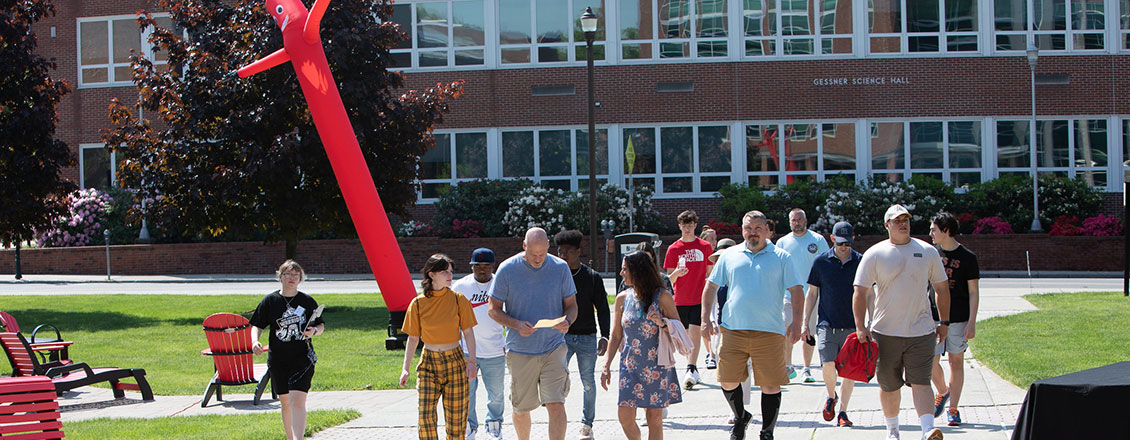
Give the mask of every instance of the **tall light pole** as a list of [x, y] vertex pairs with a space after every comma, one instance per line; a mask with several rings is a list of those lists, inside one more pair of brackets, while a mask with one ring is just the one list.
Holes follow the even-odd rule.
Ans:
[[1031, 227], [1031, 232], [1042, 232], [1042, 227], [1039, 219], [1038, 190], [1038, 180], [1037, 139], [1036, 100], [1035, 78], [1034, 73], [1037, 65], [1039, 48], [1033, 43], [1029, 44], [1026, 52], [1028, 63], [1030, 67], [1031, 99], [1032, 120], [1031, 129], [1030, 143], [1033, 184], [1033, 200], [1034, 206], [1033, 210], [1034, 216]]
[[595, 122], [594, 109], [595, 111], [593, 44], [597, 28], [598, 17], [593, 13], [591, 7], [587, 7], [580, 19], [586, 42], [588, 105], [588, 147], [589, 189], [589, 217], [590, 229], [589, 233], [590, 253], [590, 268], [597, 253], [597, 243], [598, 231], [596, 195], [596, 171]]

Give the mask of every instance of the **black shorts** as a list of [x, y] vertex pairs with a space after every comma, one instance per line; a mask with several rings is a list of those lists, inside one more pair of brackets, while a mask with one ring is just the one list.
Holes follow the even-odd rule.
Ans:
[[271, 379], [271, 387], [274, 393], [278, 395], [288, 394], [292, 390], [296, 391], [309, 392], [313, 375], [315, 371], [315, 367], [304, 354], [300, 358], [288, 359], [280, 361], [273, 358], [269, 360]]
[[680, 319], [684, 326], [688, 328], [692, 325], [697, 326], [701, 326], [701, 305], [687, 305], [685, 306], [676, 306]]

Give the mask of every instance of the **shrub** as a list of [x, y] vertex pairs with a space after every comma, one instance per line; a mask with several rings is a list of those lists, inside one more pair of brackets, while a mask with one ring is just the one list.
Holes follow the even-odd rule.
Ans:
[[503, 223], [508, 229], [509, 234], [513, 236], [522, 236], [530, 227], [541, 227], [550, 235], [565, 229], [566, 193], [560, 189], [532, 186], [522, 190], [517, 197], [510, 201], [509, 207], [503, 216]]
[[440, 226], [437, 232], [442, 236], [452, 237], [456, 234], [451, 228], [455, 220], [476, 220], [482, 225], [481, 235], [488, 237], [500, 237], [509, 235], [508, 225], [500, 221], [508, 210], [510, 202], [518, 197], [521, 192], [534, 184], [530, 181], [522, 179], [516, 180], [493, 180], [481, 179], [473, 181], [462, 182], [455, 186], [436, 203], [437, 214], [432, 220], [432, 224]]
[[69, 194], [64, 202], [67, 208], [67, 214], [52, 220], [50, 226], [42, 231], [37, 231], [36, 238], [39, 246], [50, 247], [61, 247], [84, 246], [90, 244], [95, 238], [102, 242], [103, 228], [107, 213], [114, 200], [107, 194], [93, 188], [77, 190]]
[[715, 233], [720, 236], [731, 235], [741, 235], [741, 225], [734, 223], [728, 223], [715, 219], [709, 219], [711, 220], [706, 224], [717, 232]]
[[451, 233], [456, 238], [479, 238], [483, 229], [483, 223], [476, 220], [463, 220], [455, 219], [451, 226]]
[[1012, 234], [1013, 230], [1010, 224], [999, 217], [995, 216], [991, 217], [983, 218], [977, 221], [973, 234]]
[[1097, 216], [1088, 218], [1083, 221], [1083, 234], [1093, 236], [1116, 236], [1124, 234], [1121, 221], [1118, 217], [1111, 215], [1105, 215], [1101, 214]]
[[402, 224], [397, 228], [396, 233], [400, 236], [404, 237], [425, 236], [433, 236], [437, 235], [432, 227], [425, 222], [419, 222], [411, 220]]
[[896, 203], [901, 204], [911, 213], [911, 233], [922, 234], [928, 232], [930, 219], [939, 211], [953, 208], [955, 198], [952, 187], [937, 184], [937, 179], [916, 177], [908, 182], [899, 182], [893, 183], [882, 181], [875, 183], [866, 182], [854, 187], [830, 192], [824, 203], [818, 210], [819, 215], [813, 225], [813, 229], [820, 232], [830, 232], [835, 223], [845, 220], [851, 222], [857, 234], [884, 234], [883, 216], [889, 206]]
[[798, 207], [805, 210], [810, 222], [814, 222], [821, 207], [831, 193], [838, 191], [849, 191], [856, 188], [855, 182], [849, 178], [841, 176], [834, 176], [823, 182], [801, 180], [781, 186], [778, 190], [769, 192], [743, 184], [727, 184], [718, 191], [717, 195], [720, 199], [720, 221], [740, 224], [745, 213], [751, 210], [759, 210], [772, 219], [776, 220], [780, 228], [788, 229], [787, 217], [790, 210]]
[[[957, 219], [959, 223], [959, 232], [962, 234], [970, 234], [973, 232], [977, 218], [975, 215], [969, 212], [964, 212], [962, 213], [956, 214]], [[962, 197], [958, 196], [958, 200]]]
[[1007, 175], [990, 181], [971, 185], [969, 190], [965, 197], [971, 212], [981, 219], [988, 217], [998, 217], [1009, 224], [1022, 225], [1030, 225], [1032, 221], [1032, 189], [1031, 178], [1017, 175]]
[[[1039, 190], [1041, 220], [1056, 219], [1062, 216], [1072, 216], [1080, 218], [1086, 218], [1101, 210], [1103, 201], [1101, 193], [1090, 186], [1081, 178], [1072, 179], [1051, 175], [1041, 176]], [[1029, 197], [1031, 192], [1029, 184]]]
[[[630, 223], [629, 215], [634, 215], [636, 230], [649, 230], [659, 224], [659, 217], [652, 207], [652, 191], [650, 186], [635, 186], [633, 200], [629, 204], [629, 195], [627, 189], [618, 185], [610, 184], [604, 184], [597, 192], [597, 221], [608, 219], [615, 221], [615, 234], [625, 233], [629, 231]], [[565, 209], [565, 229], [576, 229], [587, 235], [589, 231], [589, 200], [587, 190], [567, 194], [564, 201]], [[631, 205], [635, 207], [634, 214]]]
[[1083, 228], [1078, 224], [1080, 223], [1078, 218], [1074, 216], [1070, 216], [1060, 215], [1056, 220], [1049, 231], [1049, 235], [1054, 236], [1077, 236], [1083, 234]]

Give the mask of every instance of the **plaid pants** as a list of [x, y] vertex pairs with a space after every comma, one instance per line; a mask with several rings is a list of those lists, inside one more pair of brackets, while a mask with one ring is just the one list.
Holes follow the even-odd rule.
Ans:
[[442, 395], [443, 401], [447, 439], [463, 439], [467, 425], [469, 394], [469, 383], [466, 372], [466, 362], [461, 347], [442, 352], [423, 350], [420, 362], [417, 367], [419, 405], [418, 438], [428, 440], [438, 440], [437, 425], [438, 420], [436, 404]]

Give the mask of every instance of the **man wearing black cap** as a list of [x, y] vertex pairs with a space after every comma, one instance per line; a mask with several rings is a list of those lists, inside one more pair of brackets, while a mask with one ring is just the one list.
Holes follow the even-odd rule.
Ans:
[[[807, 282], [808, 286], [802, 323], [808, 322], [818, 308], [816, 335], [817, 343], [827, 395], [822, 415], [825, 421], [831, 421], [835, 416], [837, 426], [853, 426], [846, 413], [854, 384], [853, 380], [844, 378], [838, 395], [835, 389], [837, 375], [835, 360], [848, 335], [855, 331], [853, 312], [854, 279], [862, 255], [853, 249], [854, 229], [850, 223], [842, 221], [835, 224], [832, 233], [834, 248], [815, 256]], [[812, 336], [805, 325], [802, 331], [802, 338], [806, 339]], [[840, 404], [837, 416], [836, 408], [837, 400]]]
[[[478, 324], [474, 327], [475, 331], [476, 358], [488, 398], [485, 428], [490, 439], [500, 439], [504, 408], [505, 342], [502, 325], [489, 318], [489, 293], [493, 280], [495, 256], [492, 250], [485, 248], [478, 248], [472, 254], [470, 265], [472, 273], [456, 281], [452, 286], [452, 290], [461, 293], [469, 299]], [[468, 438], [474, 438], [478, 428], [476, 397], [478, 377], [469, 382]]]

